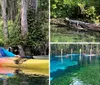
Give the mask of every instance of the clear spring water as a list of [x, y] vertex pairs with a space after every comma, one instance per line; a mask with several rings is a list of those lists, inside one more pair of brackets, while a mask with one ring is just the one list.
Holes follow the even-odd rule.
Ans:
[[[80, 68], [85, 66], [86, 65], [87, 66], [91, 64], [92, 62], [93, 64], [95, 60], [99, 60], [100, 59], [96, 56], [91, 56], [93, 57], [88, 56], [88, 55], [80, 57], [83, 59], [80, 60], [79, 56], [81, 55], [77, 54], [73, 54], [72, 56], [72, 60], [70, 54], [68, 55], [63, 55], [63, 62], [61, 62], [61, 57], [59, 56], [55, 56], [52, 60], [51, 58], [50, 69], [50, 80], [51, 82], [57, 79], [58, 78], [59, 78], [63, 75], [69, 73], [74, 73], [74, 71], [78, 69], [79, 71], [80, 69]], [[92, 85], [90, 84], [84, 84], [83, 81], [82, 81], [76, 77], [75, 76], [71, 76], [72, 82], [71, 80], [70, 84], [62, 84], [65, 85]], [[52, 85], [55, 83], [53, 82], [54, 83], [50, 85]]]

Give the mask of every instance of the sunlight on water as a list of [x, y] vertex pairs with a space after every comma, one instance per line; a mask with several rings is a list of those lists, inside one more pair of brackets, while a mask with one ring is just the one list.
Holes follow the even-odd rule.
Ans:
[[76, 78], [71, 79], [73, 80], [71, 84], [69, 85], [84, 85], [83, 82]]

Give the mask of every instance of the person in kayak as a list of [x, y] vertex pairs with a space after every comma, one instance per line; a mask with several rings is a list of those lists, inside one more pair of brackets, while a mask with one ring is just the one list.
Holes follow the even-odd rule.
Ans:
[[22, 54], [23, 52], [19, 50], [22, 49], [17, 46], [14, 47], [10, 47], [8, 48], [10, 52], [14, 53], [15, 54], [17, 59], [14, 60], [16, 64], [21, 64], [25, 61], [26, 61], [25, 55]]
[[14, 54], [11, 52], [10, 52], [2, 47], [0, 47], [0, 57], [4, 57], [13, 58], [18, 58], [14, 60], [14, 61], [17, 65], [20, 60], [21, 56], [19, 55]]

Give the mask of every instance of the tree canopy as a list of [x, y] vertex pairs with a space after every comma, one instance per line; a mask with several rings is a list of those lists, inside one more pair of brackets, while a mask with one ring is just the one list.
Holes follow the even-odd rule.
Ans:
[[[48, 1], [44, 0], [40, 1], [41, 0], [2, 0], [0, 3], [1, 4], [0, 9], [0, 45], [8, 46], [12, 46], [21, 45], [24, 47], [22, 48], [29, 48], [32, 53], [35, 54], [47, 54], [47, 51], [46, 53], [48, 46], [48, 13], [49, 15], [48, 10], [47, 5], [48, 7]], [[4, 31], [6, 27], [8, 29], [7, 34], [8, 32], [7, 36], [8, 34], [8, 38], [6, 41], [4, 35], [7, 35], [4, 32]], [[5, 21], [7, 24], [5, 28], [4, 29], [4, 23], [5, 25], [4, 21], [6, 18], [6, 21]], [[1, 2], [4, 2], [6, 8], [3, 7]], [[3, 18], [2, 14], [3, 16], [3, 10], [6, 14]], [[21, 5], [25, 5], [26, 3], [26, 7]], [[25, 9], [26, 11], [26, 16], [25, 13]], [[27, 26], [25, 25], [26, 23], [27, 25]], [[45, 47], [44, 48], [44, 49], [41, 48]], [[26, 17], [26, 21], [25, 19]], [[26, 34], [25, 32], [26, 30]], [[4, 11], [5, 10], [7, 11]]]
[[99, 11], [100, 5], [100, 1], [98, 0], [83, 0], [85, 1], [81, 0], [51, 0], [51, 17], [56, 18], [68, 17], [74, 19], [72, 18], [77, 19], [77, 18], [80, 19], [87, 19], [88, 21], [95, 22], [96, 21], [97, 23], [99, 19], [100, 21], [100, 9]]

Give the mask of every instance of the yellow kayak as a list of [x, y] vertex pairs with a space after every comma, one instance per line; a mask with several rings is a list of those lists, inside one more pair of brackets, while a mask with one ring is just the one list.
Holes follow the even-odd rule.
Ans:
[[33, 59], [27, 59], [23, 62], [20, 64], [16, 64], [15, 62], [16, 58], [0, 58], [0, 66], [5, 67], [10, 67], [19, 68], [32, 69], [47, 69], [48, 71], [49, 67], [49, 60]]

